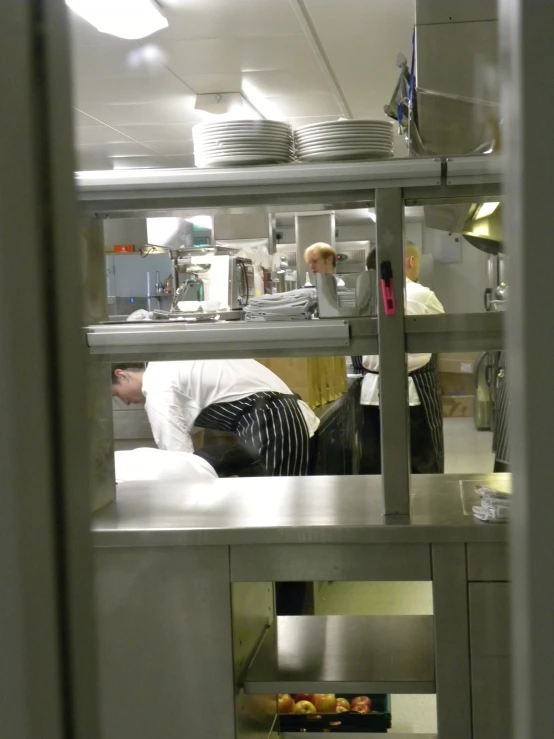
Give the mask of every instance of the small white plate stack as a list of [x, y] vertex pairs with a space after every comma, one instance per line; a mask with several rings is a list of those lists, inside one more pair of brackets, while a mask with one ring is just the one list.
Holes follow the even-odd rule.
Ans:
[[393, 124], [387, 121], [379, 120], [340, 120], [313, 124], [301, 127], [295, 131], [295, 142], [296, 156], [299, 161], [313, 162], [326, 161], [386, 159], [393, 157]]
[[285, 122], [264, 120], [237, 120], [218, 123], [199, 124], [193, 127], [193, 134], [195, 163], [198, 168], [211, 168], [246, 165], [289, 163], [293, 158], [293, 135], [291, 126]]

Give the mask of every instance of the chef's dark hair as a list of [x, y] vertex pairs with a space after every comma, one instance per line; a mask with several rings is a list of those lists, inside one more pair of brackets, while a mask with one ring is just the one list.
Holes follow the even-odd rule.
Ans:
[[235, 477], [251, 477], [266, 476], [267, 472], [257, 453], [244, 445], [245, 444], [234, 444], [216, 445], [196, 450], [195, 455], [199, 456], [210, 464], [221, 478]]
[[111, 378], [112, 384], [116, 384], [120, 381], [116, 374], [116, 370], [124, 370], [134, 372], [144, 371], [145, 367], [145, 363], [121, 363], [119, 364], [113, 364], [111, 368]]

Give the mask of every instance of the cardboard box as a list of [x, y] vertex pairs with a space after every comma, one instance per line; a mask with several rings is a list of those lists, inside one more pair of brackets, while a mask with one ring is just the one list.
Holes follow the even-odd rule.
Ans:
[[468, 396], [443, 396], [442, 401], [443, 417], [473, 417], [474, 407], [474, 395]]
[[312, 409], [330, 402], [341, 396], [347, 389], [345, 357], [310, 357], [308, 358], [273, 358], [259, 359], [258, 361], [272, 371], [308, 404]]
[[473, 371], [473, 366], [478, 356], [478, 353], [459, 353], [439, 354], [438, 357], [437, 367], [439, 372], [456, 373], [472, 375]]

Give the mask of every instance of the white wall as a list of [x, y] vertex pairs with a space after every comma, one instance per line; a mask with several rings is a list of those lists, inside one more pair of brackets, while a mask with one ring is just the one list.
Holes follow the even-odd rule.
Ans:
[[[445, 264], [434, 260], [433, 289], [443, 304], [447, 313], [484, 312], [484, 292], [487, 286], [487, 255], [462, 239], [462, 259], [461, 263]], [[440, 242], [445, 232], [424, 228], [424, 236], [423, 253], [430, 254], [436, 257], [440, 250]]]

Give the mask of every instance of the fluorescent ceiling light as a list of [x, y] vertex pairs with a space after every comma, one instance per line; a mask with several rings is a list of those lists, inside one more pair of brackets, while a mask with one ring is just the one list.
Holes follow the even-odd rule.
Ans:
[[255, 87], [252, 83], [245, 79], [242, 84], [242, 91], [247, 100], [265, 119], [283, 121], [286, 119], [275, 104]]
[[490, 216], [497, 209], [500, 204], [499, 202], [486, 202], [479, 206], [474, 217], [475, 220], [481, 219]]
[[197, 94], [194, 109], [206, 112], [212, 116], [217, 116], [219, 120], [230, 119], [260, 119], [264, 116], [250, 103], [246, 99], [240, 92], [230, 92], [226, 93]]
[[168, 26], [168, 22], [156, 0], [66, 0], [66, 4], [76, 13], [97, 28], [98, 31], [126, 39], [137, 39], [146, 37]]

